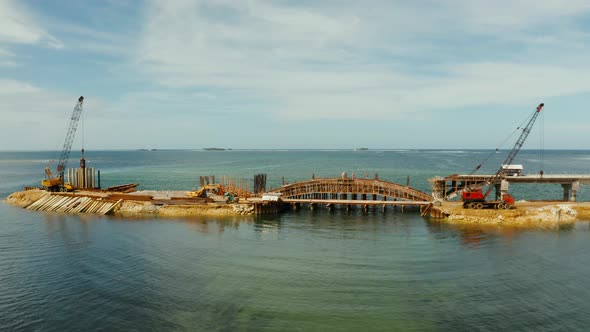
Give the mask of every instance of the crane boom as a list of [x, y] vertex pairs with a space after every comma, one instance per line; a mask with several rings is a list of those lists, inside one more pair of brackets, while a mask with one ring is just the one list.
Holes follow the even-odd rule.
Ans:
[[54, 177], [48, 164], [45, 168], [46, 179], [41, 181], [41, 185], [48, 191], [58, 191], [69, 190], [73, 187], [68, 183], [64, 183], [64, 173], [70, 154], [72, 145], [80, 117], [83, 109], [82, 108], [84, 97], [80, 96], [72, 114], [61, 153], [60, 154], [60, 158], [57, 167], [57, 173]]
[[535, 122], [541, 111], [544, 106], [544, 103], [541, 103], [536, 109], [531, 116], [528, 122], [524, 128], [522, 128], [522, 131], [518, 139], [510, 152], [503, 163], [498, 170], [490, 179], [488, 182], [489, 186], [484, 195], [484, 198], [488, 196], [492, 190], [492, 185], [498, 183], [501, 178], [503, 174], [503, 170], [502, 165], [507, 165], [511, 164], [517, 155], [520, 151], [526, 140]]
[[76, 105], [73, 111], [61, 153], [57, 167], [57, 177], [63, 179], [65, 169], [67, 165], [71, 150], [72, 144], [74, 140], [79, 121], [83, 108], [82, 108], [84, 97], [80, 96]]

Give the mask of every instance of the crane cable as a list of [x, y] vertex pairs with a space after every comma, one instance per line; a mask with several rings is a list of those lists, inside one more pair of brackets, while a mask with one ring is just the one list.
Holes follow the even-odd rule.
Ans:
[[539, 152], [540, 156], [540, 167], [539, 174], [543, 175], [544, 173], [544, 136], [545, 138], [544, 132], [545, 128], [544, 113], [540, 114], [541, 118], [540, 139], [540, 148]]
[[84, 132], [85, 116], [84, 111], [82, 111], [81, 114], [81, 136], [82, 142], [81, 142], [82, 147], [82, 151], [84, 151], [84, 142], [85, 130]]
[[498, 145], [494, 151], [489, 154], [486, 158], [469, 173], [469, 175], [472, 175], [478, 171], [493, 155], [497, 153], [502, 146], [509, 140], [512, 138], [517, 131], [524, 129], [523, 127], [529, 120], [531, 118], [534, 116], [534, 112], [532, 115], [526, 117], [514, 131], [502, 142]]

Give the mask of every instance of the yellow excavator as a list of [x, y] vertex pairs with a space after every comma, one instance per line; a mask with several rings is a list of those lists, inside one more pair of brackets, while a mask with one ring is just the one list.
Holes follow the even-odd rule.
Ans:
[[222, 185], [218, 184], [207, 184], [196, 190], [187, 192], [186, 195], [190, 197], [207, 197], [207, 193], [213, 193], [217, 195], [222, 196], [226, 193], [225, 192]]
[[45, 173], [46, 179], [42, 180], [41, 183], [42, 187], [47, 190], [52, 192], [59, 191], [71, 191], [75, 189], [74, 186], [69, 183], [64, 183], [64, 172], [68, 161], [79, 120], [82, 112], [82, 106], [84, 97], [80, 96], [76, 105], [73, 111], [68, 129], [57, 167], [57, 175], [52, 174], [49, 166], [45, 166]]

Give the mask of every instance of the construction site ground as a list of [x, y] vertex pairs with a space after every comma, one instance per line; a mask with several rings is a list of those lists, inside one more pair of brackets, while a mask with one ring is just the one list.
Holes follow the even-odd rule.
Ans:
[[504, 225], [527, 228], [553, 228], [561, 224], [573, 223], [577, 221], [590, 221], [590, 202], [539, 201], [518, 201], [513, 208], [508, 210], [488, 209], [467, 209], [463, 208], [462, 202], [445, 202], [437, 208], [441, 211], [449, 215], [444, 221], [457, 224], [477, 224]]
[[[73, 193], [55, 193], [59, 195], [86, 196], [92, 197], [98, 200], [102, 199], [106, 200], [112, 197], [123, 200], [113, 214], [118, 216], [127, 217], [150, 217], [154, 216], [169, 217], [214, 216], [230, 216], [252, 214], [253, 212], [248, 203], [232, 204], [228, 204], [219, 199], [200, 198], [192, 199], [187, 196], [185, 191], [143, 191], [125, 194], [115, 192], [93, 191], [77, 191]], [[31, 190], [16, 192], [10, 195], [4, 202], [24, 208], [35, 202], [48, 193], [45, 190]]]
[[[518, 201], [513, 208], [508, 210], [498, 209], [464, 209], [461, 202], [445, 202], [436, 208], [449, 216], [441, 221], [460, 225], [461, 224], [502, 225], [527, 228], [552, 228], [564, 224], [569, 224], [579, 221], [590, 221], [590, 202], [536, 201]], [[220, 199], [206, 198], [191, 199], [187, 197], [185, 191], [142, 191], [126, 194], [98, 191], [78, 191], [74, 193], [59, 193], [63, 195], [85, 196], [106, 200], [115, 198], [122, 201], [117, 209], [113, 211], [114, 215], [133, 218], [140, 217], [154, 217], [230, 216], [253, 214], [253, 209], [247, 200], [243, 199], [237, 204], [227, 204]], [[48, 193], [37, 189], [17, 192], [10, 195], [4, 202], [21, 207], [27, 207]]]

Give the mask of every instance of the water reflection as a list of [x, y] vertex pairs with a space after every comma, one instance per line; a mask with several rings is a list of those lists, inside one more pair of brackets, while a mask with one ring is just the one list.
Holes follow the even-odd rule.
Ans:
[[242, 218], [234, 218], [212, 219], [196, 219], [192, 218], [188, 219], [173, 220], [161, 220], [167, 222], [169, 221], [173, 223], [176, 222], [181, 222], [186, 224], [190, 230], [195, 230], [200, 233], [205, 234], [222, 234], [228, 229], [232, 229], [236, 230], [239, 229], [241, 224], [245, 223], [249, 223], [249, 220], [245, 220]]
[[91, 215], [84, 215], [74, 216], [58, 213], [42, 213], [45, 222], [47, 235], [50, 240], [55, 240], [55, 236], [58, 235], [66, 246], [67, 247], [71, 247], [83, 245], [87, 245], [89, 242], [89, 235], [88, 222], [97, 218]]

